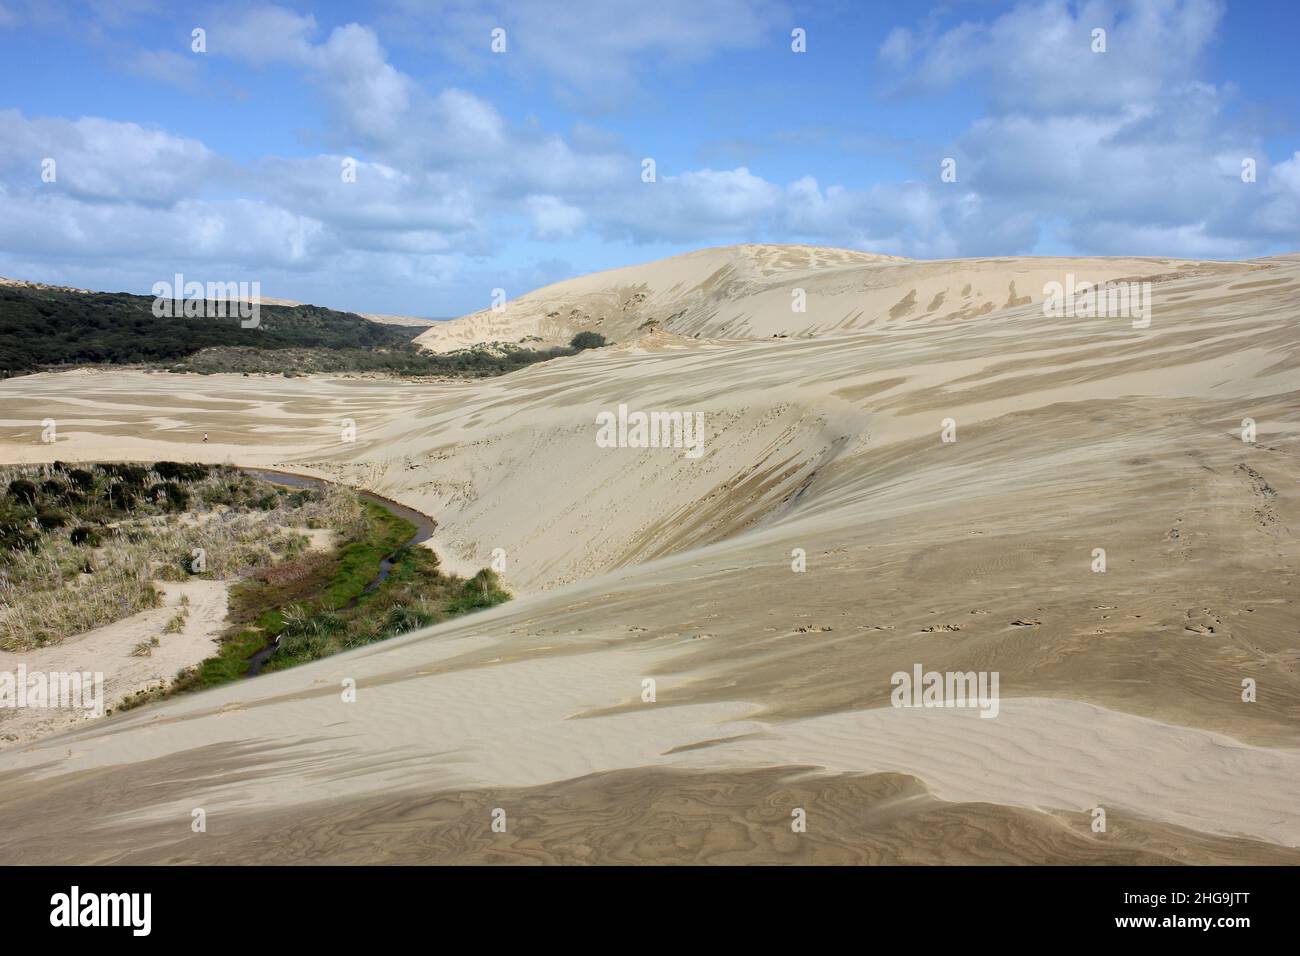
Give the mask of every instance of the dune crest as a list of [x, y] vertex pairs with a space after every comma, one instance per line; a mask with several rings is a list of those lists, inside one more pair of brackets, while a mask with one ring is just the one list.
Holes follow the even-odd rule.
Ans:
[[654, 330], [697, 339], [811, 338], [921, 321], [970, 319], [1013, 306], [1043, 301], [1043, 286], [1070, 272], [1090, 281], [1160, 277], [1238, 270], [1241, 265], [1156, 258], [1100, 258], [1082, 259], [1025, 257], [924, 261], [849, 250], [797, 245], [748, 244], [701, 250], [645, 264], [599, 272], [546, 286], [491, 308], [433, 326], [415, 340], [427, 350], [445, 352], [482, 344], [563, 345], [579, 331], [596, 331], [612, 342], [632, 342]]

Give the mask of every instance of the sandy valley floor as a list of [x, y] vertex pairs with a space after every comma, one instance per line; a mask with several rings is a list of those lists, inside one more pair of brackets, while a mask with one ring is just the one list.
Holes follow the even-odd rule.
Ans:
[[[1243, 263], [1186, 264], [1161, 260], [1014, 260], [918, 264], [914, 283], [903, 260], [852, 262], [755, 259], [712, 325], [707, 308], [602, 349], [483, 382], [446, 384], [92, 371], [0, 381], [0, 461], [197, 459], [297, 469], [363, 486], [431, 514], [441, 523], [432, 545], [455, 570], [476, 570], [504, 552], [510, 604], [312, 665], [88, 723], [60, 736], [0, 749], [0, 862], [1300, 862], [1300, 255]], [[1155, 290], [1149, 329], [1115, 318], [1047, 318], [1036, 301], [1046, 273], [1150, 277]], [[704, 413], [704, 456], [691, 461], [678, 449], [597, 448], [595, 415], [618, 407]], [[999, 673], [1000, 713], [892, 708], [890, 674], [924, 669]], [[676, 279], [653, 275], [639, 304], [677, 301]], [[809, 315], [789, 320], [790, 283], [809, 284]], [[621, 309], [640, 288], [631, 281], [601, 305]], [[58, 443], [40, 444], [45, 418], [56, 420]], [[956, 442], [941, 442], [944, 419], [955, 421]], [[1254, 420], [1258, 440], [1242, 441], [1243, 419]], [[1095, 808], [1106, 810], [1106, 832], [1092, 830]], [[190, 829], [200, 807], [208, 830]]]

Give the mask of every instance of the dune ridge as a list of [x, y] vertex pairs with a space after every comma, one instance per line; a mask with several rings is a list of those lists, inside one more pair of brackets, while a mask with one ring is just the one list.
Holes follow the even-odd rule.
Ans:
[[611, 341], [626, 343], [655, 332], [706, 340], [740, 340], [778, 337], [811, 338], [922, 321], [971, 319], [1013, 306], [1043, 302], [1043, 286], [1076, 270], [1078, 280], [1169, 279], [1190, 275], [1236, 273], [1248, 268], [1236, 263], [1216, 263], [1160, 258], [1003, 258], [923, 261], [842, 249], [795, 245], [748, 244], [697, 251], [646, 264], [599, 272], [553, 284], [457, 319], [438, 323], [416, 338], [417, 345], [439, 353], [489, 343], [564, 345], [579, 331], [597, 331]]
[[[434, 825], [417, 807], [460, 793], [510, 793], [534, 807], [575, 786], [591, 800], [593, 774], [651, 775], [660, 800], [701, 800], [730, 787], [760, 802], [796, 766], [821, 777], [826, 801], [866, 800], [887, 774], [903, 774], [951, 810], [959, 844], [997, 859], [1278, 860], [1271, 850], [1300, 846], [1294, 803], [1300, 742], [1300, 618], [1293, 594], [1300, 554], [1300, 342], [1295, 334], [1300, 255], [1239, 263], [1183, 263], [1172, 260], [998, 260], [927, 264], [830, 252], [745, 253], [746, 269], [716, 277], [732, 250], [701, 252], [684, 282], [679, 261], [645, 267], [646, 296], [617, 326], [638, 332], [617, 344], [487, 381], [425, 385], [323, 377], [301, 380], [99, 372], [32, 376], [1, 382], [0, 456], [12, 461], [182, 457], [296, 469], [366, 487], [438, 518], [434, 545], [453, 570], [481, 567], [502, 548], [512, 604], [283, 674], [120, 716], [75, 733], [0, 753], [0, 772], [49, 793], [46, 816], [95, 833], [108, 854], [123, 833], [149, 832], [140, 861], [189, 854], [188, 810], [203, 798], [232, 822], [266, 811], [237, 845], [254, 854], [275, 815], [313, 806], [302, 840], [343, 828], [387, 792], [412, 819], [366, 837], [365, 855], [384, 860]], [[932, 670], [998, 670], [1003, 700], [1000, 717], [889, 708], [890, 675], [919, 663]], [[1152, 323], [1044, 315], [1041, 286], [1070, 272], [1091, 279], [1147, 275], [1153, 286]], [[703, 413], [704, 456], [693, 461], [674, 448], [598, 448], [594, 416], [617, 406]], [[552, 808], [524, 835], [538, 858], [572, 858], [582, 827]], [[0, 857], [42, 855], [17, 802], [0, 811]], [[1130, 835], [1118, 840], [1059, 822], [1095, 804], [1117, 809]], [[642, 306], [688, 300], [696, 311], [645, 330]], [[126, 776], [145, 767], [167, 767], [171, 782], [142, 797]], [[509, 325], [459, 325], [467, 338], [527, 329], [522, 297]], [[428, 850], [490, 859], [479, 833]], [[791, 326], [789, 286], [807, 282], [809, 311]], [[746, 859], [784, 859], [775, 841], [756, 849], [745, 826]], [[72, 783], [93, 777], [103, 789], [92, 813]], [[588, 278], [595, 291], [637, 281], [637, 271]], [[36, 443], [44, 416], [60, 422], [57, 446]], [[358, 704], [338, 701], [342, 677], [358, 679]], [[715, 308], [698, 291], [713, 278], [728, 306]], [[970, 285], [971, 315], [946, 296]], [[749, 817], [729, 803], [711, 826]], [[341, 420], [356, 421], [356, 442], [340, 440]], [[1256, 681], [1258, 700], [1242, 702], [1242, 680]], [[653, 704], [640, 697], [646, 677], [658, 684]], [[1093, 572], [1095, 548], [1106, 549], [1107, 571]], [[1244, 419], [1256, 423], [1257, 441], [1242, 442]], [[642, 804], [635, 819], [662, 819]], [[957, 441], [940, 439], [949, 418]]]

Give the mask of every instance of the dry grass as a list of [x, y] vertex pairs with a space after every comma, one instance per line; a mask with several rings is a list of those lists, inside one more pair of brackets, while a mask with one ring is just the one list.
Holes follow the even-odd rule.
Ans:
[[[305, 551], [309, 538], [294, 528], [331, 528], [347, 533], [366, 526], [361, 501], [353, 491], [333, 486], [309, 496], [277, 494], [267, 482], [242, 486], [238, 496], [231, 497], [229, 476], [216, 475], [186, 484], [190, 503], [184, 513], [149, 513], [145, 509], [129, 510], [95, 526], [100, 543], [95, 547], [72, 543], [73, 526], [85, 516], [58, 528], [42, 528], [33, 520], [30, 528], [41, 536], [38, 550], [13, 549], [0, 559], [0, 649], [12, 651], [58, 643], [68, 637], [159, 606], [161, 598], [154, 581], [199, 578], [226, 580], [247, 576]], [[0, 490], [17, 478], [40, 481], [54, 474], [46, 467], [0, 468]], [[268, 508], [248, 506], [249, 488], [274, 504]]]
[[65, 638], [158, 606], [162, 597], [153, 583], [151, 566], [147, 556], [124, 549], [102, 548], [94, 560], [101, 568], [90, 574], [82, 573], [73, 559], [85, 559], [84, 548], [71, 557], [57, 547], [37, 553], [16, 552], [13, 561], [0, 574], [0, 649], [13, 651], [55, 643]]

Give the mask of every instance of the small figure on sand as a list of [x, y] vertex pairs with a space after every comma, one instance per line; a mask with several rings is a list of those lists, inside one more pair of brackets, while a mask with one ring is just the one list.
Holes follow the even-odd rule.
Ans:
[[205, 443], [209, 442], [208, 441], [208, 433], [204, 431], [202, 441]]

